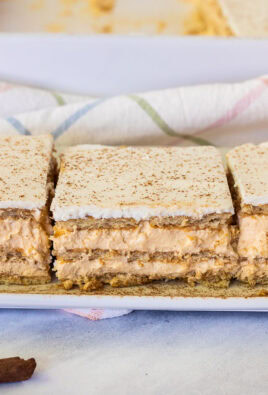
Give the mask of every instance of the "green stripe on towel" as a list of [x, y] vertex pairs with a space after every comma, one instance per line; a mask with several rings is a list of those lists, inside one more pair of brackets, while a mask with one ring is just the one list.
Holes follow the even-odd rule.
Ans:
[[62, 96], [59, 94], [53, 91], [50, 91], [51, 95], [54, 97], [57, 102], [59, 106], [64, 105], [65, 105], [65, 102]]
[[172, 129], [162, 118], [159, 114], [151, 105], [147, 100], [136, 95], [129, 95], [128, 97], [135, 101], [144, 111], [160, 128], [164, 133], [172, 137], [180, 137], [186, 140], [188, 140], [198, 145], [213, 145], [213, 144], [206, 140], [198, 137], [179, 133]]

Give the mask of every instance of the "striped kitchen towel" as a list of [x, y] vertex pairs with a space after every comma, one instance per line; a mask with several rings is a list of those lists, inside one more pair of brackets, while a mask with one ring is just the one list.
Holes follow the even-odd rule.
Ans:
[[5, 83], [0, 83], [0, 134], [12, 134], [17, 133], [26, 134], [52, 133], [58, 145], [72, 145], [86, 143], [121, 145], [177, 145], [210, 144], [218, 146], [231, 146], [251, 141], [257, 143], [268, 139], [268, 75], [255, 79], [233, 84], [217, 84], [185, 87], [107, 98], [94, 98], [64, 94]]

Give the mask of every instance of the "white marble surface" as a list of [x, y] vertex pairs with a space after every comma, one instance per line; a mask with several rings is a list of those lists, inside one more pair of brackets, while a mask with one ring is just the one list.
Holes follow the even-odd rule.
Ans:
[[107, 394], [186, 394], [219, 395], [224, 394], [267, 395], [268, 313], [229, 313], [137, 311], [123, 317], [93, 322], [62, 311], [50, 310], [1, 310], [0, 312], [0, 352], [1, 358], [19, 355], [24, 358], [35, 357], [37, 362], [37, 369], [31, 380], [19, 384], [0, 385], [0, 394]]

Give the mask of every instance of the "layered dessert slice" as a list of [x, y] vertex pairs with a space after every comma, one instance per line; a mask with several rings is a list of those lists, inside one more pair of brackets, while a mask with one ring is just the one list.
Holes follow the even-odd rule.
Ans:
[[42, 135], [37, 137], [23, 136], [0, 137], [0, 283], [31, 284], [45, 283], [50, 281], [49, 269], [50, 259], [50, 241], [51, 227], [49, 217], [49, 206], [54, 188], [54, 175], [53, 142], [51, 135]]
[[55, 221], [54, 234], [54, 253], [56, 257], [55, 268], [57, 276], [67, 289], [76, 283], [86, 290], [98, 287], [106, 283], [117, 286], [140, 284], [155, 280], [183, 279], [191, 283], [203, 281], [226, 286], [237, 269], [237, 258], [232, 246], [232, 228], [230, 224], [234, 211], [225, 173], [219, 152], [213, 147], [163, 148], [151, 147], [147, 148], [90, 146], [85, 145], [68, 148], [61, 157], [61, 165], [58, 183], [52, 205], [52, 210]]
[[267, 0], [255, 0], [254, 4], [252, 0], [190, 0], [193, 6], [193, 10], [186, 19], [184, 25], [184, 34], [223, 36], [252, 37], [267, 37], [268, 31], [267, 14], [268, 16], [268, 4]]
[[194, 6], [192, 11], [185, 21], [184, 26], [184, 34], [193, 35], [225, 36], [233, 36], [235, 35], [230, 26], [228, 20], [224, 14], [222, 8], [221, 1], [215, 0], [190, 0], [190, 3]]
[[243, 282], [247, 282], [254, 286], [257, 283], [268, 283], [268, 143], [264, 143], [260, 145], [246, 144], [232, 149], [227, 155], [227, 161], [230, 174], [230, 181], [235, 203], [239, 228], [239, 235], [237, 249], [240, 259], [240, 268], [237, 274], [237, 278]]

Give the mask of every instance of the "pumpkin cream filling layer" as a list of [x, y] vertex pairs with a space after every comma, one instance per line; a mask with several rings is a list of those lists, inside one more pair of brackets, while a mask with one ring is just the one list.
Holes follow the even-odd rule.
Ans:
[[51, 233], [51, 227], [47, 217], [45, 222], [37, 222], [34, 217], [18, 218], [10, 217], [0, 218], [0, 283], [7, 283], [26, 284], [45, 283], [50, 281], [49, 266], [51, 261], [50, 250], [50, 243], [49, 236]]
[[49, 206], [54, 193], [54, 181], [55, 161], [53, 155], [53, 139], [51, 135], [29, 136], [14, 135], [6, 137], [0, 137], [0, 256], [0, 283], [29, 284], [35, 284], [49, 282], [51, 278], [49, 273], [51, 259], [50, 252], [51, 243], [49, 238], [52, 230], [49, 215]]
[[268, 142], [259, 145], [245, 144], [234, 148], [227, 153], [227, 163], [233, 195], [237, 211], [239, 234], [238, 238], [237, 251], [239, 256], [240, 266], [237, 276], [239, 280], [248, 282], [252, 285], [259, 283], [268, 283]]
[[58, 278], [62, 281], [70, 280], [74, 283], [85, 283], [93, 278], [99, 278], [105, 282], [111, 283], [116, 276], [124, 276], [124, 281], [130, 277], [154, 279], [169, 279], [182, 278], [192, 282], [196, 282], [208, 279], [215, 281], [228, 280], [234, 276], [238, 268], [236, 256], [232, 246], [232, 234], [231, 229], [228, 225], [217, 228], [200, 229], [194, 226], [181, 228], [177, 227], [153, 227], [146, 220], [135, 228], [125, 229], [75, 229], [71, 230], [66, 221], [66, 227], [59, 224], [55, 226], [53, 239], [54, 251], [57, 259], [54, 265]]
[[236, 274], [236, 278], [241, 281], [249, 283], [250, 285], [254, 285], [258, 283], [260, 283], [264, 284], [268, 283], [268, 259], [244, 259], [246, 260], [241, 260], [239, 264], [239, 268]]
[[268, 215], [254, 215], [248, 216], [240, 215], [239, 218], [239, 226], [240, 232], [238, 244], [238, 252], [239, 256], [243, 258], [247, 258], [250, 260], [257, 258], [263, 258], [268, 259]]
[[223, 258], [214, 258], [200, 257], [185, 259], [176, 258], [178, 259], [167, 260], [159, 255], [150, 259], [141, 259], [130, 260], [128, 256], [119, 254], [109, 257], [103, 256], [96, 259], [91, 259], [87, 254], [82, 254], [78, 260], [58, 259], [55, 264], [55, 268], [58, 278], [63, 281], [67, 280], [71, 280], [75, 283], [84, 282], [93, 277], [102, 277], [106, 275], [114, 275], [121, 274], [125, 275], [144, 276], [151, 278], [181, 278], [196, 281], [204, 279], [209, 275], [213, 278], [224, 279], [232, 277], [237, 272], [237, 264], [236, 260], [231, 260]]
[[237, 250], [240, 258], [240, 262], [239, 269], [236, 276], [240, 281], [247, 282], [254, 286], [257, 283], [268, 283], [268, 215], [252, 215], [250, 216], [241, 214], [239, 217], [239, 234]]
[[49, 260], [47, 263], [46, 267], [44, 267], [44, 262], [36, 261], [31, 259], [23, 258], [20, 256], [13, 256], [9, 258], [0, 259], [0, 276], [6, 276], [31, 277], [35, 277], [44, 276], [49, 278], [47, 271], [49, 267]]
[[57, 255], [64, 254], [66, 250], [73, 250], [86, 251], [94, 249], [109, 250], [132, 251], [143, 251], [151, 253], [160, 252], [176, 252], [176, 254], [182, 256], [186, 254], [198, 254], [206, 251], [210, 252], [215, 256], [219, 255], [224, 256], [235, 256], [231, 243], [232, 239], [230, 229], [227, 225], [220, 228], [215, 228], [198, 229], [194, 227], [176, 228], [177, 227], [157, 228], [153, 227], [146, 221], [145, 221], [134, 229], [83, 229], [70, 231], [63, 227], [55, 226], [53, 239], [54, 245], [54, 249]]
[[50, 226], [47, 224], [46, 230], [40, 223], [37, 223], [33, 218], [17, 219], [9, 217], [8, 218], [0, 219], [0, 249], [6, 251], [7, 253], [11, 251], [20, 253], [24, 257], [34, 260], [42, 260], [49, 255], [50, 242], [48, 234], [51, 233]]

